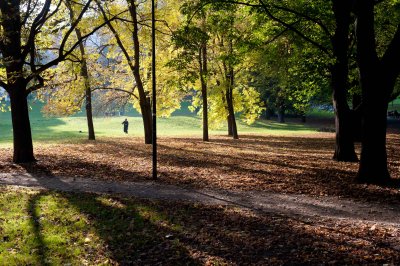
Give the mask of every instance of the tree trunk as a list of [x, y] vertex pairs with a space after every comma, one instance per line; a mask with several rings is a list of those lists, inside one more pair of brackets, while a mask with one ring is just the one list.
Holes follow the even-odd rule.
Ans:
[[237, 128], [235, 114], [234, 110], [233, 95], [233, 84], [234, 86], [233, 68], [230, 72], [230, 74], [227, 78], [228, 82], [227, 81], [228, 87], [226, 93], [226, 97], [228, 112], [228, 134], [234, 138], [232, 139], [237, 139], [239, 138]]
[[335, 35], [333, 36], [332, 43], [333, 51], [336, 61], [331, 69], [331, 83], [333, 103], [335, 114], [335, 126], [336, 130], [335, 143], [335, 150], [333, 159], [337, 161], [352, 162], [358, 161], [354, 146], [352, 127], [352, 114], [347, 102], [348, 85], [348, 77], [349, 73], [348, 66], [348, 61], [349, 37], [351, 18], [351, 11], [350, 4], [344, 1], [336, 0], [333, 3], [333, 9], [335, 16], [336, 26]]
[[232, 121], [233, 121], [230, 114], [229, 109], [228, 111], [227, 121], [228, 127], [228, 136], [233, 136], [233, 128]]
[[385, 99], [380, 100], [375, 98], [373, 106], [366, 106], [363, 113], [363, 131], [361, 153], [361, 157], [357, 179], [358, 182], [365, 183], [384, 184], [390, 180], [390, 176], [387, 165], [386, 138], [387, 109], [388, 105]]
[[24, 61], [22, 54], [21, 35], [21, 29], [22, 29], [20, 13], [20, 5], [19, 1], [0, 1], [0, 5], [2, 34], [1, 49], [2, 59], [2, 66], [6, 68], [7, 80], [7, 85], [5, 88], [9, 94], [11, 106], [11, 114], [13, 130], [13, 144], [14, 148], [13, 159], [14, 163], [26, 163], [36, 161], [34, 157], [31, 128], [30, 124], [27, 97], [27, 83], [24, 77], [23, 71]]
[[203, 141], [209, 141], [208, 122], [208, 115], [207, 82], [207, 76], [208, 72], [207, 61], [207, 44], [203, 44], [201, 48], [199, 50], [199, 60], [200, 72], [201, 90], [203, 106], [203, 137]]
[[358, 161], [357, 155], [356, 155], [354, 146], [352, 130], [352, 122], [353, 122], [351, 113], [349, 108], [345, 106], [344, 107], [345, 103], [334, 99], [333, 103], [335, 111], [335, 126], [336, 130], [335, 139], [335, 151], [333, 159], [337, 161], [350, 162], [354, 162]]
[[[85, 97], [85, 107], [87, 120], [88, 130], [88, 140], [95, 140], [95, 135], [93, 122], [92, 105], [92, 98], [91, 89], [87, 64], [85, 48], [83, 42], [79, 42], [79, 47], [81, 55], [81, 60], [80, 64], [81, 64], [80, 74], [84, 81]], [[71, 23], [75, 23], [74, 11], [70, 3], [67, 0], [66, 5], [69, 11], [69, 15], [70, 17]], [[82, 35], [79, 28], [75, 28], [75, 32], [78, 39], [82, 39]]]
[[145, 144], [152, 144], [152, 113], [150, 101], [146, 92], [145, 92], [142, 80], [140, 73], [140, 52], [139, 31], [137, 15], [137, 8], [135, 4], [135, 1], [131, 0], [127, 0], [129, 7], [129, 11], [133, 21], [133, 29], [132, 36], [134, 47], [134, 61], [135, 59], [134, 67], [132, 68], [136, 83], [139, 94], [139, 98], [142, 116], [144, 128]]
[[347, 92], [346, 88], [347, 75], [345, 69], [347, 67], [336, 64], [333, 68], [332, 73], [333, 104], [335, 112], [335, 126], [336, 130], [335, 141], [335, 151], [333, 159], [337, 161], [352, 162], [358, 161], [357, 154], [356, 156], [354, 145], [352, 129], [353, 129], [352, 122], [352, 114], [348, 105], [346, 96]]
[[[394, 60], [395, 66], [385, 63], [379, 59], [376, 49], [374, 22], [374, 8], [375, 2], [372, 0], [357, 1], [355, 12], [357, 17], [356, 33], [357, 37], [357, 58], [360, 74], [360, 81], [362, 92], [362, 114], [363, 120], [362, 125], [363, 131], [361, 153], [359, 169], [357, 176], [357, 181], [364, 183], [382, 184], [390, 180], [390, 176], [387, 165], [386, 140], [386, 135], [387, 111], [388, 105], [387, 101], [393, 89], [399, 70], [397, 66], [398, 62]], [[398, 48], [389, 46], [390, 50], [387, 50], [384, 57], [389, 63], [398, 56]], [[399, 38], [400, 30], [395, 34], [395, 38]], [[395, 51], [397, 52], [387, 57], [387, 51], [390, 53]]]
[[[85, 48], [82, 42], [79, 45], [80, 50], [82, 59], [81, 60], [81, 76], [82, 76], [84, 80], [85, 92], [85, 105], [87, 121], [88, 129], [88, 139], [91, 140], [95, 140], [95, 134], [93, 122], [92, 103], [92, 95], [89, 76], [86, 58]], [[75, 29], [76, 34], [79, 40], [82, 36], [81, 33], [79, 29]]]
[[25, 163], [37, 161], [36, 160], [33, 153], [33, 147], [29, 114], [28, 108], [27, 97], [25, 90], [26, 85], [24, 79], [19, 79], [13, 84], [9, 84], [11, 108], [11, 112], [13, 131], [13, 140], [14, 148], [13, 161], [16, 163]]
[[283, 104], [282, 103], [279, 107], [278, 114], [278, 122], [281, 123], [285, 123], [285, 108]]
[[149, 98], [145, 98], [143, 101], [141, 96], [140, 98], [140, 104], [142, 115], [143, 124], [144, 128], [145, 144], [152, 144], [152, 114], [150, 100]]

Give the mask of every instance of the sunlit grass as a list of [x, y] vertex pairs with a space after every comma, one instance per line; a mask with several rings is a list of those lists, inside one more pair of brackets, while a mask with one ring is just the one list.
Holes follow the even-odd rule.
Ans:
[[[52, 143], [67, 142], [85, 140], [87, 137], [87, 124], [85, 116], [62, 117], [58, 118], [50, 117], [44, 117], [40, 111], [40, 106], [34, 106], [30, 112], [30, 118], [34, 142], [48, 142]], [[280, 123], [270, 120], [259, 120], [250, 126], [238, 120], [238, 128], [239, 134], [259, 134], [280, 135], [301, 134], [308, 134], [316, 132], [317, 128], [307, 124], [300, 123], [299, 119], [293, 119], [288, 123]], [[144, 135], [142, 118], [140, 116], [130, 113], [130, 116], [112, 117], [94, 117], [94, 123], [95, 131], [97, 137], [128, 137], [123, 131], [122, 121], [127, 117], [129, 122], [129, 132], [128, 136], [141, 137]], [[184, 115], [178, 115], [167, 118], [158, 118], [157, 123], [159, 136], [198, 136], [200, 139], [202, 135], [202, 122], [200, 117], [188, 114]], [[10, 112], [0, 113], [0, 146], [10, 146], [12, 142], [12, 129], [10, 116]], [[220, 128], [210, 130], [210, 135], [227, 135], [226, 124]]]
[[[145, 246], [150, 247], [160, 238], [159, 233], [165, 235], [154, 224], [168, 224], [168, 217], [144, 204], [129, 200], [125, 202], [110, 197], [97, 195], [48, 192], [21, 189], [20, 190], [0, 188], [0, 265], [110, 265], [115, 258], [122, 259], [132, 262], [139, 257]], [[175, 252], [180, 252], [178, 247]]]

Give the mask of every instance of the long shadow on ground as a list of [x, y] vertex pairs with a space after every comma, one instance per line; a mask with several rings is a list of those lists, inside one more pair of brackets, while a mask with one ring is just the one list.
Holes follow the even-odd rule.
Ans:
[[[120, 265], [153, 265], [157, 264], [170, 265], [196, 265], [215, 262], [229, 263], [241, 265], [255, 264], [268, 265], [295, 264], [318, 264], [322, 262], [336, 264], [376, 264], [391, 263], [396, 264], [400, 262], [400, 254], [392, 247], [393, 243], [380, 231], [372, 232], [367, 228], [354, 225], [326, 224], [322, 221], [308, 223], [274, 213], [260, 213], [224, 207], [203, 206], [177, 202], [168, 202], [113, 198], [120, 204], [114, 205], [107, 205], [100, 199], [99, 195], [82, 193], [58, 193], [58, 195], [68, 200], [71, 206], [86, 216], [103, 242], [112, 261]], [[37, 202], [40, 198], [53, 192], [42, 192], [30, 198], [31, 217], [39, 244], [41, 257], [40, 262], [51, 256], [44, 242], [41, 230], [40, 207]], [[55, 182], [68, 186], [56, 177], [53, 177]]]

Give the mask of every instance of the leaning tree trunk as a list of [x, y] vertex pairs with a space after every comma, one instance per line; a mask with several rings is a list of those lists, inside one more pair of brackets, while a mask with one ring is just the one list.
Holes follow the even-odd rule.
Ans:
[[233, 71], [231, 71], [231, 75], [229, 78], [228, 86], [226, 94], [226, 98], [228, 111], [228, 134], [234, 138], [232, 139], [237, 139], [239, 138], [238, 134], [236, 121], [234, 109], [233, 96]]
[[[85, 48], [83, 42], [79, 42], [79, 46], [81, 57], [81, 65], [80, 74], [84, 81], [85, 97], [85, 107], [87, 120], [88, 132], [88, 140], [95, 140], [95, 134], [93, 122], [92, 105], [92, 95], [89, 77], [89, 73], [87, 64]], [[71, 23], [74, 23], [74, 11], [70, 3], [67, 0], [66, 4], [69, 12]], [[78, 39], [82, 39], [82, 35], [79, 28], [75, 28], [75, 32]]]
[[139, 94], [139, 98], [142, 116], [144, 128], [145, 144], [153, 144], [152, 137], [152, 112], [151, 108], [150, 99], [148, 98], [144, 88], [140, 72], [140, 50], [139, 31], [137, 13], [137, 9], [135, 1], [131, 0], [127, 0], [129, 6], [129, 10], [131, 17], [133, 21], [133, 29], [132, 36], [134, 48], [134, 56], [135, 64], [133, 68], [132, 68], [137, 87]]
[[13, 140], [14, 148], [13, 161], [16, 163], [25, 163], [32, 162], [36, 161], [33, 152], [33, 147], [29, 115], [27, 98], [24, 80], [19, 79], [13, 84], [9, 84], [9, 92], [11, 107], [11, 112], [13, 131]]
[[[88, 129], [88, 139], [91, 140], [95, 140], [95, 134], [93, 121], [92, 104], [92, 95], [89, 76], [87, 64], [85, 49], [83, 44], [82, 41], [79, 45], [80, 50], [82, 59], [81, 64], [81, 76], [82, 76], [84, 80], [85, 92], [85, 105], [87, 121]], [[79, 39], [83, 38], [79, 29], [75, 29], [76, 34]]]

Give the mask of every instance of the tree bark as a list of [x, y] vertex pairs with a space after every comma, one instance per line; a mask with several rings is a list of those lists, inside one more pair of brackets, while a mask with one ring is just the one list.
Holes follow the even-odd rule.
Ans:
[[150, 99], [145, 91], [140, 73], [140, 49], [139, 32], [137, 14], [137, 8], [134, 0], [128, 2], [129, 6], [129, 10], [133, 21], [133, 29], [132, 36], [134, 47], [134, 56], [135, 64], [133, 69], [133, 73], [136, 83], [139, 94], [139, 99], [141, 110], [144, 128], [145, 144], [152, 144], [152, 113], [151, 108]]
[[281, 123], [285, 123], [285, 108], [284, 103], [281, 103], [278, 108], [279, 108], [278, 111], [278, 122]]
[[207, 44], [203, 44], [199, 51], [199, 58], [200, 72], [201, 90], [203, 105], [203, 141], [209, 141], [208, 122], [208, 114], [207, 83], [207, 75], [208, 71], [207, 62]]
[[363, 131], [361, 153], [359, 169], [357, 176], [357, 181], [364, 183], [382, 184], [390, 181], [390, 176], [387, 165], [386, 138], [386, 131], [388, 99], [392, 92], [397, 77], [400, 71], [397, 61], [400, 57], [398, 46], [400, 43], [400, 25], [382, 60], [379, 59], [376, 49], [374, 22], [374, 8], [375, 2], [372, 0], [357, 1], [355, 12], [357, 17], [356, 33], [357, 39], [357, 58], [360, 74], [360, 81], [362, 92], [362, 103]]
[[22, 58], [21, 31], [20, 5], [19, 1], [0, 1], [0, 7], [2, 15], [1, 25], [3, 29], [3, 39], [1, 43], [2, 62], [6, 69], [7, 81], [7, 85], [5, 88], [10, 96], [12, 124], [13, 128], [13, 144], [14, 148], [13, 159], [14, 163], [26, 163], [36, 161], [33, 152], [33, 146], [27, 99], [27, 83], [23, 74], [23, 69], [24, 61]]
[[[85, 105], [86, 116], [87, 120], [88, 132], [88, 140], [95, 140], [95, 134], [93, 122], [92, 103], [92, 95], [90, 83], [89, 74], [86, 57], [86, 53], [85, 48], [83, 42], [79, 42], [79, 48], [81, 56], [80, 68], [80, 74], [84, 81]], [[69, 12], [71, 23], [74, 23], [75, 17], [74, 11], [70, 3], [67, 0], [66, 5], [69, 10]], [[79, 28], [75, 28], [75, 33], [78, 39], [82, 39], [82, 35]]]
[[229, 74], [226, 78], [227, 80], [226, 98], [228, 111], [228, 134], [234, 138], [232, 139], [237, 139], [239, 138], [238, 134], [236, 121], [234, 109], [233, 97], [234, 77], [234, 72], [232, 67], [230, 67]]
[[348, 64], [348, 60], [349, 38], [351, 18], [351, 5], [345, 1], [335, 0], [333, 3], [333, 8], [336, 24], [336, 29], [332, 41], [333, 53], [336, 61], [331, 68], [331, 83], [333, 103], [335, 114], [335, 126], [336, 130], [335, 143], [335, 150], [333, 159], [337, 161], [352, 162], [358, 161], [354, 146], [352, 128], [352, 114], [348, 105], [347, 101], [348, 87], [349, 89], [348, 78], [349, 73]]
[[[95, 134], [93, 122], [92, 103], [92, 94], [91, 89], [88, 69], [87, 64], [85, 48], [82, 42], [79, 45], [81, 56], [81, 76], [82, 76], [84, 80], [85, 92], [85, 107], [87, 120], [88, 130], [88, 139], [91, 140], [95, 140]], [[82, 36], [82, 35], [79, 29], [75, 29], [76, 34], [79, 40]]]
[[[228, 112], [228, 135], [233, 137], [233, 139], [239, 139], [235, 115], [234, 106], [233, 96], [234, 82], [234, 67], [230, 61], [228, 65], [224, 64], [224, 67], [226, 75], [226, 83], [227, 87], [226, 92], [226, 97]], [[231, 38], [229, 41], [229, 55], [233, 57], [233, 41]]]
[[13, 130], [13, 143], [14, 147], [13, 160], [14, 163], [25, 163], [37, 161], [36, 160], [33, 153], [33, 146], [32, 139], [28, 105], [26, 91], [26, 84], [24, 80], [20, 78], [15, 81], [15, 83], [9, 84], [11, 109], [11, 113]]

